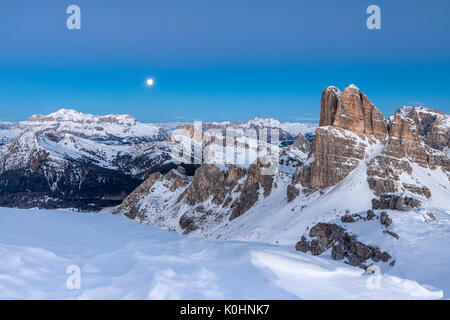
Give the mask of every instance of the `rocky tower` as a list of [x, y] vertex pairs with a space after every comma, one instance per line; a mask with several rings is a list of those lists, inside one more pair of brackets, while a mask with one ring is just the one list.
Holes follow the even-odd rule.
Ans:
[[372, 135], [378, 139], [385, 139], [387, 132], [386, 121], [382, 114], [360, 90], [355, 85], [349, 85], [342, 93], [335, 87], [328, 87], [322, 92], [320, 126], [331, 126], [351, 131], [358, 134]]
[[[380, 196], [390, 193], [405, 192], [427, 198], [432, 196], [431, 192], [425, 183], [413, 178], [413, 164], [418, 165], [423, 168], [434, 170], [438, 168], [447, 174], [450, 172], [448, 155], [450, 147], [450, 116], [437, 111], [422, 107], [401, 107], [387, 122], [381, 113], [357, 87], [351, 85], [341, 93], [336, 87], [328, 87], [322, 93], [320, 127], [317, 129], [313, 147], [314, 152], [307, 166], [299, 167], [292, 180], [292, 185], [302, 183], [304, 193], [309, 193], [319, 189], [333, 186], [343, 180], [365, 160], [369, 158], [370, 147], [377, 143], [381, 146], [377, 154], [372, 154], [372, 159], [367, 167], [367, 181], [376, 196]], [[288, 190], [288, 199], [292, 200], [292, 186]], [[402, 175], [407, 175], [408, 182], [402, 181]]]
[[396, 112], [389, 120], [388, 129], [389, 134], [387, 143], [381, 153], [370, 162], [367, 172], [369, 185], [378, 196], [386, 193], [401, 192], [408, 192], [428, 198], [432, 195], [428, 187], [416, 179], [415, 183], [400, 181], [403, 174], [413, 175], [413, 165], [418, 165], [423, 168], [434, 170], [439, 169], [445, 172], [450, 172], [449, 159], [442, 151], [448, 149], [449, 141], [449, 116], [436, 111], [420, 107], [411, 108], [403, 107]]
[[302, 180], [302, 184], [312, 189], [319, 189], [335, 185], [342, 180], [352, 171], [356, 168], [365, 157], [368, 145], [378, 140], [385, 140], [387, 133], [387, 125], [383, 115], [357, 87], [350, 85], [342, 93], [335, 87], [328, 87], [322, 92], [320, 126], [316, 131], [316, 135], [314, 143], [314, 161], [310, 167], [304, 169], [304, 174], [300, 175]]
[[338, 107], [338, 101], [341, 94], [340, 90], [336, 87], [330, 86], [323, 90], [322, 94], [321, 103], [320, 121], [319, 126], [329, 126], [333, 124], [335, 117], [336, 111]]
[[[382, 196], [391, 193], [400, 193], [405, 192], [429, 199], [433, 195], [424, 182], [419, 181], [413, 177], [413, 166], [418, 165], [423, 168], [432, 170], [439, 169], [448, 174], [450, 172], [448, 155], [450, 147], [450, 116], [437, 111], [422, 107], [401, 107], [387, 122], [381, 113], [357, 87], [351, 85], [341, 93], [336, 87], [328, 87], [322, 93], [320, 126], [317, 130], [313, 148], [314, 152], [309, 165], [298, 168], [292, 180], [292, 185], [296, 185], [300, 182], [304, 188], [302, 192], [307, 193], [335, 185], [344, 179], [366, 159], [372, 158], [367, 167], [367, 181], [376, 196]], [[375, 144], [379, 144], [378, 152], [374, 154], [371, 147]], [[288, 199], [292, 200], [292, 186], [288, 191]], [[402, 176], [407, 177], [406, 181], [402, 181]]]

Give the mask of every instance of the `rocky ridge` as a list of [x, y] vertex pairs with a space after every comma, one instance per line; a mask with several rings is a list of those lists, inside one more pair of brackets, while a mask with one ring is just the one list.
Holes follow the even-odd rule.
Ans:
[[[351, 85], [341, 93], [337, 88], [333, 87], [326, 88], [322, 93], [320, 126], [316, 131], [312, 156], [309, 165], [297, 168], [297, 173], [293, 176], [292, 185], [296, 186], [300, 185], [304, 193], [308, 193], [325, 188], [335, 186], [365, 161], [370, 160], [367, 165], [367, 179], [370, 187], [376, 196], [391, 193], [405, 192], [427, 198], [431, 198], [431, 191], [421, 182], [413, 178], [412, 163], [424, 168], [433, 170], [438, 169], [449, 175], [449, 159], [443, 151], [448, 149], [449, 140], [449, 116], [440, 112], [420, 107], [402, 107], [386, 121], [381, 113], [357, 87]], [[404, 176], [408, 175], [409, 179]]]
[[[224, 171], [213, 165], [203, 164], [196, 170], [194, 176], [188, 178], [180, 168], [172, 171], [165, 175], [153, 174], [132, 193], [127, 197], [119, 208], [115, 212], [119, 214], [123, 214], [132, 219], [137, 219], [141, 222], [158, 224], [158, 220], [164, 223], [168, 217], [174, 218], [177, 223], [169, 228], [182, 233], [188, 233], [201, 228], [208, 221], [212, 223], [226, 220], [231, 221], [242, 215], [249, 209], [262, 197], [268, 197], [271, 193], [273, 186], [273, 176], [263, 175], [261, 173], [263, 166], [259, 163], [254, 163], [247, 170], [233, 165], [228, 165]], [[151, 216], [147, 212], [152, 212]]]

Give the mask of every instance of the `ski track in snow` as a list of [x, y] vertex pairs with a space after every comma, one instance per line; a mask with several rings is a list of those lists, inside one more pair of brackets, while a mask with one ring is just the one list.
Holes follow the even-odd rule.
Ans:
[[[278, 246], [260, 243], [230, 241], [226, 242], [212, 241], [182, 236], [145, 225], [139, 225], [122, 216], [117, 216], [106, 213], [78, 213], [61, 210], [25, 210], [0, 208], [0, 299], [392, 299], [437, 299], [443, 296], [443, 291], [389, 274], [381, 274], [379, 289], [369, 289], [367, 282], [370, 276], [361, 269], [328, 259], [295, 252], [291, 246]], [[69, 276], [66, 272], [68, 265], [78, 265], [81, 269], [81, 290], [67, 290], [66, 282]]]

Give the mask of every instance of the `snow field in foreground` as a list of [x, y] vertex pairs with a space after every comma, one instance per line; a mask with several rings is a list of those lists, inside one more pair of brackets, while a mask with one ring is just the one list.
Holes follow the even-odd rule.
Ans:
[[[0, 299], [7, 299], [393, 299], [434, 299], [443, 297], [443, 291], [422, 285], [416, 282], [384, 274], [375, 279], [380, 285], [373, 290], [369, 284], [373, 278], [359, 269], [328, 259], [295, 252], [292, 247], [278, 246], [260, 243], [238, 242], [216, 242], [186, 237], [144, 225], [140, 225], [121, 216], [97, 213], [78, 213], [54, 210], [24, 210], [0, 208]], [[69, 265], [78, 265], [81, 270], [81, 290], [68, 290], [65, 283], [70, 276], [66, 271]]]

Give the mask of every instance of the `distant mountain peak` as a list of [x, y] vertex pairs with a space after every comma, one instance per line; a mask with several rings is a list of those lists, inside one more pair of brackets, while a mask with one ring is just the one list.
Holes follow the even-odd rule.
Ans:
[[117, 115], [112, 115], [98, 116], [90, 114], [86, 114], [73, 109], [62, 108], [55, 112], [51, 113], [47, 115], [34, 115], [29, 118], [29, 121], [34, 122], [70, 122], [91, 124], [94, 123], [113, 123], [121, 125], [134, 125], [137, 123], [137, 119], [132, 116], [127, 114]]
[[249, 121], [248, 120], [248, 124], [257, 126], [266, 127], [279, 127], [281, 126], [281, 122], [273, 118], [261, 118], [255, 117], [255, 118]]

